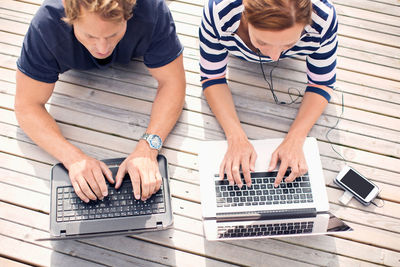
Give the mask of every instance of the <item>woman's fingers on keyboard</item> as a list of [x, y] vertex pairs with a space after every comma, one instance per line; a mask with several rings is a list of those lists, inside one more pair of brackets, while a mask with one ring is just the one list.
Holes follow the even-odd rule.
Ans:
[[285, 174], [288, 167], [288, 165], [285, 161], [281, 161], [281, 162], [278, 173], [277, 172], [277, 176], [275, 180], [274, 186], [277, 187], [281, 182]]
[[291, 171], [289, 175], [285, 180], [287, 182], [293, 182], [296, 178], [296, 177], [300, 176], [300, 174], [298, 165], [293, 165], [295, 166], [291, 166]]
[[[242, 170], [244, 178], [245, 181], [247, 185], [251, 184], [251, 178], [250, 169], [250, 165], [249, 160], [246, 159], [242, 159], [241, 166], [242, 166]], [[238, 183], [240, 189], [243, 184], [242, 185], [242, 180], [240, 178], [240, 183]]]
[[232, 167], [232, 174], [234, 181], [236, 184], [240, 184], [241, 182], [240, 167], [240, 163], [239, 159], [235, 159], [233, 162]]

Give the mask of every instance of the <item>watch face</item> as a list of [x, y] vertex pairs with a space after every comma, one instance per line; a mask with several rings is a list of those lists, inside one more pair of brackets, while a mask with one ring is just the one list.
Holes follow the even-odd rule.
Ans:
[[162, 143], [161, 138], [157, 135], [151, 135], [149, 139], [150, 144], [152, 148], [159, 149], [161, 147]]

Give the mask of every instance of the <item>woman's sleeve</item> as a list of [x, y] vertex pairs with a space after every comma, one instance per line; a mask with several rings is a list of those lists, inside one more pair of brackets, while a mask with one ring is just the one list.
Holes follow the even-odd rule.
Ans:
[[337, 49], [338, 44], [337, 37], [338, 22], [334, 7], [332, 6], [324, 28], [327, 29], [322, 34], [321, 42], [320, 48], [316, 52], [306, 57], [308, 85], [305, 91], [313, 92], [322, 95], [329, 103], [330, 99], [330, 96], [328, 92], [314, 85], [320, 85], [329, 87], [333, 89], [336, 81], [336, 71]]
[[203, 90], [212, 85], [217, 84], [222, 84], [226, 83], [226, 70], [228, 58], [228, 54], [227, 50], [220, 42], [220, 37], [217, 30], [216, 21], [217, 16], [213, 14], [214, 1], [210, 0], [204, 7], [202, 19], [199, 30], [200, 50], [200, 71]]

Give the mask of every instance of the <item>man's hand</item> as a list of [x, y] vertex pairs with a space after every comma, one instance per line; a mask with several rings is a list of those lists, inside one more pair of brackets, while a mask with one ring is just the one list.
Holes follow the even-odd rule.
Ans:
[[162, 178], [159, 171], [157, 157], [158, 151], [154, 149], [151, 149], [145, 140], [140, 140], [137, 145], [134, 152], [129, 155], [119, 167], [116, 177], [116, 184], [115, 188], [119, 188], [126, 173], [128, 172], [131, 180], [135, 198], [144, 201], [150, 197], [160, 189]]
[[224, 158], [220, 166], [219, 174], [221, 180], [224, 179], [224, 171], [227, 175], [227, 178], [231, 186], [235, 183], [241, 188], [243, 184], [240, 173], [240, 168], [241, 166], [244, 177], [247, 186], [251, 186], [251, 178], [250, 171], [254, 171], [257, 155], [252, 144], [246, 139], [242, 139], [228, 140], [228, 148]]
[[112, 177], [112, 173], [105, 163], [97, 160], [86, 155], [82, 154], [80, 158], [68, 164], [64, 164], [68, 170], [71, 183], [74, 188], [75, 192], [82, 201], [89, 202], [90, 199], [94, 201], [97, 199], [101, 200], [108, 195], [108, 190], [103, 174], [107, 177], [107, 180], [111, 183], [115, 183]]
[[308, 167], [305, 159], [303, 149], [304, 139], [300, 139], [290, 138], [286, 137], [284, 140], [274, 152], [272, 155], [268, 171], [272, 171], [276, 168], [278, 161], [280, 161], [280, 165], [279, 169], [274, 185], [276, 187], [280, 184], [287, 169], [289, 167], [291, 168], [291, 172], [289, 176], [284, 180], [287, 182], [292, 182], [295, 178], [300, 176], [304, 174], [308, 171]]

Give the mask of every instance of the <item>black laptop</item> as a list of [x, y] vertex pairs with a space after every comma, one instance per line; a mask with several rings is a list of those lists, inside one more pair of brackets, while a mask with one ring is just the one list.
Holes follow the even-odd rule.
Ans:
[[[173, 222], [170, 193], [168, 179], [168, 171], [167, 161], [164, 156], [160, 155], [158, 157], [159, 170], [163, 178], [160, 190], [145, 201], [137, 200], [134, 197], [131, 181], [128, 174], [124, 178], [122, 185], [118, 190], [111, 184], [106, 181], [109, 189], [108, 196], [102, 200], [92, 201], [88, 203], [83, 202], [75, 193], [69, 179], [68, 172], [61, 163], [54, 165], [52, 169], [51, 180], [50, 234], [49, 240], [60, 239], [70, 239], [135, 233], [140, 232], [162, 230], [170, 227]], [[123, 162], [124, 158], [104, 160], [112, 172], [114, 178], [118, 170], [119, 165]]]

